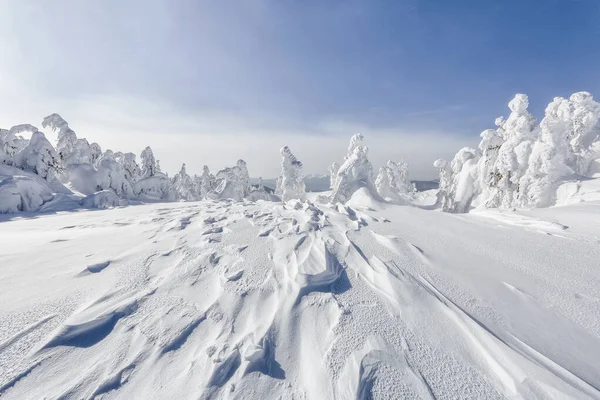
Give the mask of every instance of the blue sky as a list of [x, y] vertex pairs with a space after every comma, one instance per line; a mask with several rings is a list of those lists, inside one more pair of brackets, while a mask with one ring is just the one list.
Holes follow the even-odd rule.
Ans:
[[464, 145], [476, 146], [479, 132], [492, 126], [495, 117], [508, 114], [506, 105], [516, 92], [529, 94], [532, 112], [540, 117], [551, 98], [582, 90], [600, 94], [600, 3], [596, 0], [458, 0], [302, 1], [298, 0], [182, 1], [80, 1], [28, 2], [5, 0], [0, 18], [0, 50], [5, 57], [0, 66], [0, 126], [39, 121], [47, 114], [58, 111], [80, 135], [116, 150], [139, 152], [147, 144], [152, 145], [167, 170], [174, 172], [184, 160], [192, 171], [200, 171], [203, 163], [217, 169], [245, 157], [252, 175], [276, 176], [279, 163], [278, 147], [289, 145], [305, 165], [308, 173], [323, 172], [328, 164], [342, 157], [350, 134], [364, 132], [376, 166], [389, 159], [408, 159], [415, 178], [433, 177], [432, 161], [439, 156], [449, 157]]

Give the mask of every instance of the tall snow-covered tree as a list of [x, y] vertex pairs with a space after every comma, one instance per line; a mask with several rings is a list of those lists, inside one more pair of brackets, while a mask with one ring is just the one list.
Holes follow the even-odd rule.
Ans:
[[203, 173], [197, 178], [195, 183], [197, 187], [196, 190], [198, 193], [200, 199], [204, 199], [208, 194], [215, 186], [215, 176], [211, 174], [208, 166], [204, 164], [203, 169]]
[[332, 190], [335, 186], [338, 171], [340, 167], [340, 166], [337, 162], [333, 162], [328, 168], [328, 170], [330, 177], [330, 187]]
[[495, 166], [495, 171], [498, 175], [497, 192], [497, 198], [491, 201], [507, 208], [512, 207], [517, 203], [519, 194], [519, 181], [526, 171], [528, 161], [533, 145], [539, 134], [536, 124], [536, 118], [527, 111], [529, 104], [527, 95], [522, 94], [518, 94], [509, 103], [511, 113], [502, 126], [504, 141], [499, 150]]
[[42, 127], [47, 128], [51, 128], [57, 135], [57, 146], [56, 150], [61, 160], [66, 164], [69, 157], [73, 152], [77, 144], [77, 135], [69, 126], [67, 122], [58, 114], [54, 113], [44, 118], [42, 123]]
[[477, 164], [479, 157], [478, 153], [475, 149], [464, 147], [455, 156], [451, 163], [452, 175], [452, 181], [450, 187], [450, 196], [452, 203], [448, 211], [456, 213], [461, 213], [468, 212], [474, 199], [479, 192], [478, 183]]
[[535, 143], [528, 165], [527, 173], [520, 180], [521, 190], [523, 194], [520, 205], [540, 207], [546, 207], [555, 203], [556, 191], [560, 182], [573, 173], [572, 169], [568, 165], [568, 160], [571, 159], [572, 151], [569, 144], [569, 137], [566, 133], [571, 129], [570, 122], [570, 105], [569, 100], [558, 96], [545, 110], [545, 116], [540, 125], [541, 129], [540, 140]]
[[141, 170], [139, 166], [136, 161], [136, 155], [133, 153], [124, 153], [119, 159], [120, 164], [124, 174], [125, 179], [130, 183], [132, 187], [141, 177]]
[[303, 200], [305, 197], [305, 185], [302, 173], [302, 164], [292, 153], [288, 146], [285, 146], [281, 148], [280, 152], [282, 156], [281, 169], [281, 174], [277, 181], [276, 189], [275, 193], [280, 196], [283, 201], [287, 201], [293, 199], [298, 199]]
[[600, 158], [600, 103], [596, 102], [591, 94], [587, 92], [578, 92], [571, 95], [569, 99], [570, 105], [570, 113], [569, 118], [571, 126], [568, 132], [568, 138], [573, 152], [574, 160], [568, 160], [573, 170], [577, 173], [584, 176], [588, 174], [591, 162]]
[[452, 175], [452, 170], [448, 161], [443, 159], [436, 159], [433, 164], [436, 169], [438, 169], [439, 175], [439, 188], [437, 194], [437, 199], [436, 204], [440, 206], [443, 211], [449, 212], [452, 208], [453, 200], [451, 190], [453, 176]]
[[240, 159], [239, 159], [236, 164], [239, 169], [240, 173], [239, 180], [240, 178], [240, 183], [243, 189], [243, 197], [245, 197], [249, 194], [251, 187], [250, 188], [249, 178], [249, 174], [247, 166], [247, 164], [244, 160]]
[[481, 190], [481, 203], [487, 207], [497, 207], [500, 205], [498, 191], [498, 182], [500, 181], [501, 175], [495, 168], [498, 157], [499, 151], [504, 141], [499, 130], [489, 129], [484, 131], [480, 134], [481, 140], [479, 147], [481, 157], [478, 162], [478, 171], [479, 187]]
[[191, 200], [197, 200], [198, 196], [195, 191], [193, 181], [189, 175], [187, 174], [186, 165], [184, 162], [180, 171], [173, 177], [172, 182], [176, 193], [178, 198], [181, 199], [190, 201]]
[[141, 177], [146, 178], [154, 176], [159, 172], [160, 172], [157, 167], [157, 162], [153, 154], [152, 149], [148, 146], [142, 151], [141, 156]]

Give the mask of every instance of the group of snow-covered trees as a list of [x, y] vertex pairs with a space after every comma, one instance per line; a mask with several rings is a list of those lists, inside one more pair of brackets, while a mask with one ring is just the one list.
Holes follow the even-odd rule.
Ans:
[[555, 204], [558, 186], [566, 180], [589, 176], [595, 172], [595, 160], [600, 159], [600, 103], [596, 102], [590, 93], [578, 92], [567, 98], [557, 97], [546, 108], [544, 117], [540, 123], [528, 111], [528, 96], [519, 93], [509, 102], [510, 114], [505, 120], [502, 116], [496, 120], [496, 129], [488, 129], [481, 133], [481, 141], [477, 149], [462, 148], [449, 164], [446, 160], [436, 160], [434, 166], [439, 170], [440, 188], [438, 194], [438, 203], [444, 212], [467, 212], [471, 207], [502, 208], [525, 207], [546, 207]]
[[334, 161], [329, 168], [331, 186], [333, 190], [330, 200], [334, 202], [345, 202], [360, 188], [366, 188], [372, 194], [396, 203], [403, 203], [407, 201], [415, 190], [414, 186], [408, 178], [408, 164], [403, 161], [396, 162], [389, 160], [387, 164], [379, 169], [378, 175], [374, 179], [373, 167], [368, 158], [368, 147], [363, 143], [364, 138], [362, 134], [356, 134], [351, 138], [347, 153], [341, 165]]
[[[47, 184], [44, 193], [51, 191], [47, 188], [59, 186], [75, 194], [85, 196], [97, 196], [81, 203], [87, 204], [109, 199], [111, 205], [120, 204], [119, 200], [189, 201], [205, 199], [268, 200], [272, 198], [261, 183], [255, 187], [250, 186], [248, 169], [245, 160], [238, 160], [235, 166], [225, 168], [214, 174], [205, 165], [201, 175], [189, 175], [184, 162], [180, 171], [171, 178], [161, 170], [151, 148], [147, 147], [141, 152], [139, 165], [135, 154], [103, 150], [97, 143], [90, 143], [84, 138], [79, 138], [60, 115], [52, 114], [42, 120], [42, 127], [53, 131], [57, 138], [56, 146], [52, 145], [36, 127], [28, 124], [15, 126], [8, 130], [0, 130], [0, 165], [10, 166], [42, 178]], [[334, 162], [330, 168], [332, 194], [328, 200], [332, 202], [346, 202], [359, 187], [366, 187], [374, 194], [401, 203], [414, 189], [407, 176], [407, 163], [389, 161], [374, 179], [372, 166], [368, 158], [368, 149], [364, 144], [362, 134], [352, 136], [347, 154], [341, 165]], [[275, 194], [280, 200], [305, 199], [305, 186], [301, 163], [294, 155], [288, 146], [281, 148], [281, 174], [277, 180]], [[0, 175], [9, 176], [12, 172], [0, 171]], [[31, 139], [25, 139], [25, 133], [31, 133]]]
[[[439, 170], [439, 189], [436, 203], [446, 212], [466, 212], [473, 207], [501, 208], [550, 206], [556, 202], [557, 187], [565, 180], [584, 177], [600, 171], [597, 161], [600, 157], [600, 106], [587, 91], [572, 94], [569, 99], [557, 97], [548, 106], [540, 123], [528, 112], [528, 96], [519, 93], [509, 102], [510, 116], [496, 119], [496, 129], [483, 130], [478, 148], [461, 148], [451, 161], [436, 160], [433, 165]], [[42, 202], [58, 187], [86, 197], [105, 192], [91, 201], [112, 196], [115, 205], [119, 199], [164, 201], [213, 199], [254, 200], [270, 200], [272, 196], [261, 183], [254, 187], [250, 185], [247, 165], [243, 159], [213, 175], [205, 165], [201, 175], [189, 175], [185, 163], [172, 178], [162, 172], [150, 146], [141, 152], [139, 165], [135, 154], [102, 150], [99, 145], [78, 137], [61, 115], [53, 114], [42, 120], [42, 127], [53, 130], [58, 139], [54, 147], [37, 127], [27, 124], [17, 125], [8, 130], [0, 129], [0, 175], [11, 179], [0, 179], [0, 201], [10, 200], [11, 207], [0, 207], [0, 211], [13, 209], [24, 210], [32, 207], [17, 204], [26, 197], [31, 205]], [[377, 198], [400, 204], [409, 201], [416, 189], [408, 178], [408, 165], [403, 161], [388, 161], [375, 175], [362, 134], [356, 134], [351, 138], [347, 153], [341, 163], [333, 162], [329, 168], [331, 195], [323, 200], [335, 203], [348, 201], [357, 190], [364, 188]], [[281, 174], [277, 180], [275, 194], [280, 200], [305, 199], [305, 186], [301, 163], [294, 155], [288, 146], [281, 148]], [[34, 190], [36, 183], [43, 182], [44, 189]], [[20, 176], [13, 171], [25, 171], [29, 176]]]
[[[57, 137], [56, 147], [52, 145], [46, 138], [45, 134], [32, 125], [26, 124], [15, 126], [8, 130], [0, 129], [0, 165], [17, 169], [0, 171], [3, 176], [14, 175], [17, 170], [45, 179], [47, 187], [65, 186], [74, 193], [87, 196], [103, 191], [112, 192], [118, 198], [128, 200], [147, 200], [164, 201], [230, 198], [237, 200], [250, 197], [268, 199], [264, 187], [250, 188], [248, 171], [245, 161], [239, 160], [235, 166], [221, 170], [214, 176], [205, 165], [201, 175], [188, 175], [185, 164], [177, 174], [171, 178], [161, 171], [159, 162], [155, 157], [151, 148], [147, 147], [141, 152], [139, 165], [135, 154], [131, 153], [114, 152], [108, 149], [103, 151], [97, 143], [90, 144], [86, 139], [78, 137], [65, 120], [58, 114], [53, 114], [43, 119], [42, 127], [54, 131]], [[29, 132], [30, 139], [25, 138]]]

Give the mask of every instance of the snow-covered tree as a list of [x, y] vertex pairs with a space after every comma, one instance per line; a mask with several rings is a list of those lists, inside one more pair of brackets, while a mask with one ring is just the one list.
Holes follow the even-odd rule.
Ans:
[[178, 198], [189, 201], [198, 199], [198, 195], [195, 190], [193, 181], [191, 177], [187, 174], [186, 168], [186, 164], [184, 162], [181, 169], [172, 179], [173, 187], [175, 191]]
[[132, 187], [141, 177], [141, 170], [139, 166], [136, 161], [136, 155], [133, 153], [124, 153], [119, 159], [120, 164], [124, 174], [125, 179], [130, 183]]
[[452, 180], [452, 170], [448, 161], [443, 159], [437, 159], [433, 164], [436, 169], [438, 169], [439, 175], [439, 188], [437, 194], [437, 198], [436, 205], [439, 205], [443, 211], [449, 212], [451, 209], [453, 201], [451, 190]]
[[152, 149], [148, 146], [142, 151], [141, 156], [141, 177], [146, 178], [154, 176], [159, 172], [160, 172], [157, 167], [157, 163], [153, 154]]
[[479, 187], [481, 191], [481, 203], [487, 207], [499, 207], [498, 187], [498, 183], [501, 177], [500, 173], [496, 171], [496, 162], [498, 158], [499, 151], [504, 141], [499, 130], [489, 129], [484, 131], [480, 134], [481, 140], [479, 147], [481, 157], [478, 162], [478, 169]]
[[490, 200], [491, 204], [497, 204], [507, 208], [512, 207], [518, 202], [519, 190], [519, 181], [526, 171], [529, 157], [534, 143], [539, 135], [535, 117], [527, 111], [529, 103], [527, 95], [518, 94], [509, 103], [510, 115], [501, 127], [504, 138], [504, 142], [499, 150], [495, 166], [495, 172], [498, 176], [497, 188], [495, 198]]
[[330, 177], [330, 187], [332, 190], [335, 186], [336, 179], [337, 177], [337, 173], [339, 170], [340, 166], [337, 162], [333, 162], [328, 168], [328, 170]]
[[287, 201], [293, 199], [298, 199], [303, 200], [305, 197], [305, 185], [302, 173], [302, 164], [292, 153], [288, 146], [283, 146], [280, 151], [282, 158], [281, 168], [282, 168], [280, 177], [277, 180], [276, 189], [275, 193], [280, 196], [283, 201]]
[[410, 181], [408, 178], [408, 164], [404, 161], [400, 161], [396, 163], [391, 160], [387, 162], [386, 166], [380, 168], [378, 175], [375, 181], [375, 186], [379, 194], [384, 198], [390, 199], [395, 202], [403, 202], [408, 200], [409, 195], [415, 191], [414, 185]]
[[236, 164], [240, 171], [240, 182], [243, 188], [244, 192], [243, 197], [246, 197], [250, 191], [249, 173], [247, 168], [247, 164], [244, 160], [240, 159], [239, 159]]
[[556, 191], [560, 182], [573, 173], [572, 169], [567, 164], [572, 155], [572, 151], [569, 144], [569, 137], [566, 133], [571, 129], [570, 122], [570, 105], [569, 100], [558, 96], [545, 110], [545, 116], [540, 125], [541, 129], [540, 140], [535, 143], [528, 165], [526, 175], [521, 178], [520, 183], [522, 194], [521, 205], [528, 206], [546, 207], [555, 203]]
[[66, 121], [58, 114], [55, 113], [45, 117], [42, 123], [42, 127], [52, 129], [57, 135], [57, 146], [56, 150], [61, 160], [63, 161], [64, 165], [69, 164], [67, 160], [76, 148], [78, 139], [76, 133], [71, 129]]
[[364, 137], [362, 134], [358, 133], [356, 134], [355, 134], [351, 137], [347, 153], [344, 159], [345, 160], [353, 156], [354, 152], [357, 147], [365, 147], [363, 141], [364, 141]]
[[60, 170], [60, 160], [56, 152], [50, 142], [46, 139], [45, 135], [34, 127], [31, 127], [34, 131], [27, 145], [14, 156], [14, 164], [15, 166], [24, 170], [31, 171], [48, 181], [53, 179]]
[[208, 194], [215, 186], [215, 176], [211, 174], [208, 166], [204, 164], [202, 175], [194, 177], [194, 183], [196, 188], [195, 189], [200, 199], [204, 199]]
[[600, 103], [596, 102], [591, 94], [587, 92], [578, 92], [571, 95], [569, 99], [570, 103], [570, 113], [569, 118], [571, 126], [568, 132], [568, 137], [575, 159], [569, 162], [574, 171], [579, 174], [584, 176], [588, 174], [590, 165], [594, 160], [600, 158]]
[[455, 156], [451, 163], [452, 175], [452, 181], [450, 187], [450, 196], [452, 203], [447, 211], [457, 213], [461, 213], [468, 212], [474, 199], [479, 191], [478, 183], [477, 164], [479, 156], [477, 150], [466, 147], [460, 150]]
[[114, 152], [108, 149], [102, 154], [102, 155], [98, 163], [98, 169], [97, 178], [98, 190], [112, 190], [119, 196], [123, 198], [129, 198], [135, 195], [131, 182], [127, 179], [122, 164], [117, 159]]
[[102, 150], [99, 144], [94, 142], [90, 146], [90, 163], [95, 166], [96, 166], [98, 161], [100, 158], [102, 154]]
[[372, 195], [376, 195], [377, 191], [374, 185], [373, 178], [373, 168], [368, 158], [368, 148], [362, 144], [363, 135], [357, 134], [351, 138], [349, 149], [352, 153], [347, 155], [344, 162], [340, 167], [337, 174], [335, 186], [331, 196], [331, 202], [345, 202], [350, 199], [353, 193], [361, 187], [366, 187]]
[[23, 149], [27, 145], [29, 141], [21, 136], [22, 133], [33, 133], [39, 130], [37, 128], [29, 124], [22, 124], [14, 126], [8, 130], [0, 129], [0, 162], [9, 165], [13, 165], [15, 155]]
[[208, 194], [208, 198], [216, 199], [227, 198], [239, 201], [248, 195], [249, 191], [249, 180], [246, 162], [243, 160], [238, 160], [236, 166], [223, 169], [216, 174], [214, 186]]

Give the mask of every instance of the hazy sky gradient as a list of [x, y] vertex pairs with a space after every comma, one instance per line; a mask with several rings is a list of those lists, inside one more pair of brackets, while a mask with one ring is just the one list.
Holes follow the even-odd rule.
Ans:
[[310, 173], [324, 172], [331, 162], [341, 160], [351, 133], [364, 133], [376, 167], [389, 159], [409, 161], [413, 178], [429, 178], [436, 175], [431, 165], [436, 157], [451, 157], [462, 145], [476, 146], [480, 131], [492, 127], [495, 117], [508, 114], [506, 104], [516, 92], [529, 93], [533, 113], [540, 117], [551, 98], [586, 89], [600, 96], [600, 3], [596, 0], [512, 0], [302, 1], [296, 0], [180, 1], [41, 1], [3, 0], [0, 16], [0, 127], [21, 123], [39, 124], [45, 115], [58, 111], [79, 135], [101, 144], [103, 148], [139, 153], [144, 146], [151, 145], [164, 168], [173, 174], [185, 160], [190, 172], [200, 172], [204, 163], [214, 170], [246, 158], [252, 176], [276, 177], [279, 167], [279, 147], [289, 145]]

